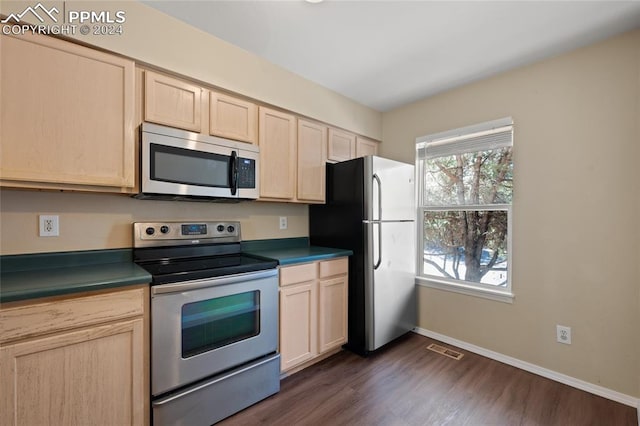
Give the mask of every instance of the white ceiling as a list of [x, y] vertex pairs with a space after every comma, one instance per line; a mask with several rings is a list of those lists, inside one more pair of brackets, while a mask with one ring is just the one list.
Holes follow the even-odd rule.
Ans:
[[386, 111], [424, 97], [513, 68], [576, 48], [640, 26], [640, 1], [330, 1], [314, 4], [303, 1], [144, 1], [144, 3], [266, 59], [308, 79], [379, 111]]

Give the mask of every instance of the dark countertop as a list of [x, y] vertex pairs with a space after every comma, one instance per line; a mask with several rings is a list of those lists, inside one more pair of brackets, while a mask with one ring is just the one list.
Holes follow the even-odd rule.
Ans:
[[6, 256], [0, 257], [0, 303], [8, 302], [69, 294], [120, 287], [138, 284], [148, 284], [151, 280], [151, 276], [143, 269], [132, 263], [131, 249], [118, 249], [76, 252], [30, 254]]
[[301, 238], [294, 238], [270, 240], [255, 240], [243, 242], [242, 247], [243, 252], [249, 254], [265, 258], [277, 260], [279, 264], [283, 266], [300, 263], [304, 263], [340, 257], [350, 256], [354, 253], [351, 250], [313, 246], [309, 245], [309, 239], [305, 237]]
[[[139, 284], [147, 284], [151, 282], [151, 275], [133, 262], [131, 249], [116, 249], [112, 250], [101, 250], [0, 256], [0, 303], [54, 296], [121, 287]], [[276, 260], [281, 266], [309, 262], [353, 255], [351, 250], [310, 246], [308, 237], [269, 240], [254, 240], [242, 242], [242, 251], [255, 256]]]

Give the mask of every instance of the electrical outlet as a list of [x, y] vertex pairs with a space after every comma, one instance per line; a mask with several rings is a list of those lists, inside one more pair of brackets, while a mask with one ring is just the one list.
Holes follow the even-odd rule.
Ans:
[[59, 215], [39, 215], [39, 237], [48, 237], [59, 236]]
[[558, 325], [556, 326], [557, 336], [557, 342], [565, 344], [571, 344], [571, 327], [570, 327]]
[[288, 225], [288, 222], [287, 217], [280, 217], [279, 220], [279, 228], [280, 230], [284, 230], [287, 229]]

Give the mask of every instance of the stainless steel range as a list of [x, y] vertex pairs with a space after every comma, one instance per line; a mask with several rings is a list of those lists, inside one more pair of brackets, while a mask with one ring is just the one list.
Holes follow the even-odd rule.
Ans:
[[152, 275], [151, 298], [151, 385], [153, 425], [210, 425], [279, 391], [280, 356], [277, 352], [278, 330], [278, 279], [277, 262], [242, 254], [240, 244], [240, 222], [162, 222], [158, 223], [134, 223], [134, 261]]

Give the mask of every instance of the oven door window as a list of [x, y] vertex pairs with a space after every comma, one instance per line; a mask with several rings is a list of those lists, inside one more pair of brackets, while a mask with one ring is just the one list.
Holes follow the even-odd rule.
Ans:
[[183, 305], [181, 318], [182, 330], [182, 358], [188, 358], [206, 352], [258, 335], [260, 331], [260, 295], [258, 290], [244, 293], [237, 294], [195, 302]]
[[191, 185], [226, 188], [230, 187], [231, 160], [230, 156], [151, 143], [150, 148], [151, 152], [150, 173], [152, 180]]

